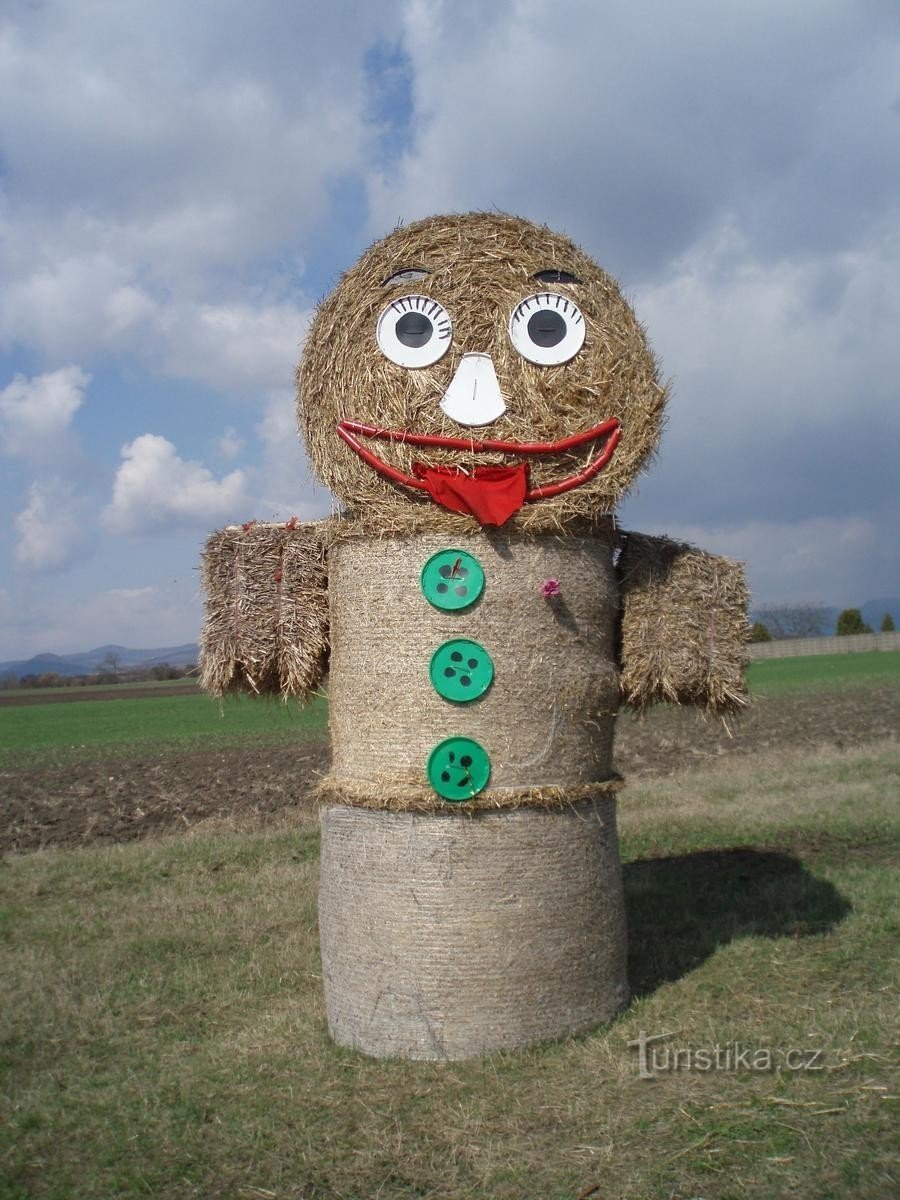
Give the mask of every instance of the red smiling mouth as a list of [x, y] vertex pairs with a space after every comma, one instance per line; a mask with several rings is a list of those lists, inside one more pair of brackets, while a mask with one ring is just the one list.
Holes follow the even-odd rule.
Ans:
[[[609, 463], [621, 438], [620, 422], [614, 417], [580, 433], [552, 442], [522, 443], [499, 440], [450, 437], [384, 429], [351, 420], [340, 421], [336, 432], [369, 466], [386, 477], [409, 488], [428, 492], [436, 502], [452, 511], [467, 513], [476, 517], [482, 524], [501, 525], [526, 502], [534, 502], [564, 493], [592, 479]], [[444, 465], [433, 467], [414, 463], [414, 477], [389, 464], [361, 443], [360, 437], [396, 442], [416, 447], [454, 449], [473, 455], [481, 453], [503, 453], [525, 458], [559, 454], [593, 442], [602, 442], [597, 455], [581, 470], [560, 480], [533, 488], [528, 487], [526, 462], [501, 467], [486, 465], [467, 469], [460, 466]]]
[[461, 450], [471, 454], [486, 453], [501, 453], [531, 457], [559, 454], [589, 443], [605, 439], [599, 454], [582, 470], [561, 480], [528, 490], [524, 500], [531, 502], [560, 494], [589, 481], [609, 463], [621, 438], [620, 421], [614, 417], [596, 426], [555, 442], [523, 443], [495, 440], [479, 440], [383, 429], [351, 420], [341, 421], [337, 427], [338, 435], [372, 468], [394, 481], [419, 490], [428, 490], [420, 479], [408, 475], [387, 463], [362, 445], [357, 436], [400, 443], [423, 448], [436, 447]]

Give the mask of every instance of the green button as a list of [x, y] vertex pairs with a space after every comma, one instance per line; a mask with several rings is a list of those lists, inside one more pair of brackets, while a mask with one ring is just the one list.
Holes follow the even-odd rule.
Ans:
[[436, 691], [445, 699], [460, 703], [466, 703], [484, 694], [492, 682], [494, 671], [493, 663], [487, 651], [476, 642], [461, 638], [447, 641], [434, 652], [430, 665], [430, 679]]
[[421, 573], [421, 586], [426, 599], [435, 607], [445, 610], [457, 610], [466, 608], [477, 600], [484, 588], [484, 572], [479, 562], [472, 555], [457, 549], [447, 549], [434, 554], [425, 564]]
[[430, 784], [438, 794], [451, 803], [462, 803], [474, 797], [487, 785], [491, 770], [489, 757], [483, 747], [474, 740], [463, 737], [451, 737], [441, 742], [432, 751], [427, 762], [427, 773]]

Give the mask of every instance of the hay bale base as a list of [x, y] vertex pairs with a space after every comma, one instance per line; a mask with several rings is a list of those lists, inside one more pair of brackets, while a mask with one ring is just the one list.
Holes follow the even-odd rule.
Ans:
[[335, 1041], [379, 1058], [457, 1060], [583, 1031], [612, 1018], [627, 1003], [625, 918], [613, 796], [603, 795], [567, 809], [528, 808], [476, 814], [466, 821], [452, 815], [401, 813], [341, 807], [323, 808], [319, 917], [328, 1026]]

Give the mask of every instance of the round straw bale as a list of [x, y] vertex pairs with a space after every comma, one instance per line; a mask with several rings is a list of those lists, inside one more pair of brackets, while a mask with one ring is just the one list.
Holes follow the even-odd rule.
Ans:
[[[389, 480], [365, 463], [335, 432], [340, 420], [355, 420], [383, 429], [459, 437], [461, 428], [438, 406], [465, 352], [490, 353], [507, 409], [489, 428], [490, 439], [528, 443], [557, 441], [615, 417], [621, 422], [622, 438], [609, 464], [588, 482], [557, 496], [524, 504], [507, 527], [533, 531], [560, 529], [610, 511], [651, 455], [659, 435], [665, 396], [645, 334], [613, 279], [565, 237], [517, 217], [489, 212], [429, 218], [398, 230], [370, 248], [317, 310], [298, 372], [298, 416], [315, 471], [351, 511], [384, 528], [477, 528], [475, 517], [460, 518], [440, 508], [427, 494]], [[374, 337], [378, 317], [388, 302], [409, 294], [424, 294], [442, 304], [454, 322], [451, 349], [432, 366], [410, 370], [387, 360]], [[543, 290], [561, 294], [578, 304], [586, 324], [585, 343], [573, 359], [559, 366], [537, 366], [520, 355], [509, 340], [508, 321], [518, 302]], [[597, 448], [592, 444], [568, 451], [529, 459], [530, 486], [543, 486], [575, 474], [589, 463]], [[460, 451], [377, 441], [378, 456], [411, 476], [415, 461], [430, 466], [460, 463]], [[477, 464], [510, 464], [516, 456], [478, 453]], [[578, 282], [540, 281], [537, 274], [556, 270]], [[423, 278], [386, 282], [409, 268], [427, 271]]]
[[[447, 809], [445, 803], [428, 788], [425, 768], [430, 751], [445, 738], [464, 735], [485, 747], [491, 762], [490, 791], [481, 806], [555, 805], [566, 801], [567, 789], [597, 784], [613, 778], [612, 745], [618, 690], [614, 637], [619, 595], [612, 559], [612, 530], [608, 526], [605, 536], [530, 536], [503, 530], [467, 534], [454, 540], [454, 548], [475, 556], [485, 572], [484, 592], [470, 608], [449, 612], [432, 606], [423, 593], [419, 575], [431, 555], [448, 547], [444, 535], [433, 533], [378, 539], [363, 537], [340, 539], [329, 548], [331, 659], [329, 695], [333, 757], [324, 795], [364, 806]], [[468, 703], [452, 703], [438, 694], [428, 673], [432, 655], [442, 644], [459, 636], [481, 645], [494, 663], [493, 683], [483, 695]], [[542, 583], [550, 578], [558, 583], [559, 596], [543, 596]]]
[[601, 795], [569, 809], [481, 813], [461, 822], [452, 815], [396, 813], [337, 807], [322, 810], [322, 863], [319, 916], [325, 998], [330, 1031], [337, 1042], [380, 1058], [396, 1055], [416, 1059], [460, 1059], [581, 1031], [611, 1019], [627, 1002], [625, 919], [613, 797]]

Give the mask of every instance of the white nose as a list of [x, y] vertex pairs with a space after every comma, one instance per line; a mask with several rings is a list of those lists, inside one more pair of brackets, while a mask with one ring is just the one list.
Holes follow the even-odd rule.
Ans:
[[491, 356], [485, 353], [465, 353], [462, 358], [455, 374], [440, 403], [441, 409], [454, 421], [462, 425], [477, 426], [489, 424], [501, 416], [506, 409]]

